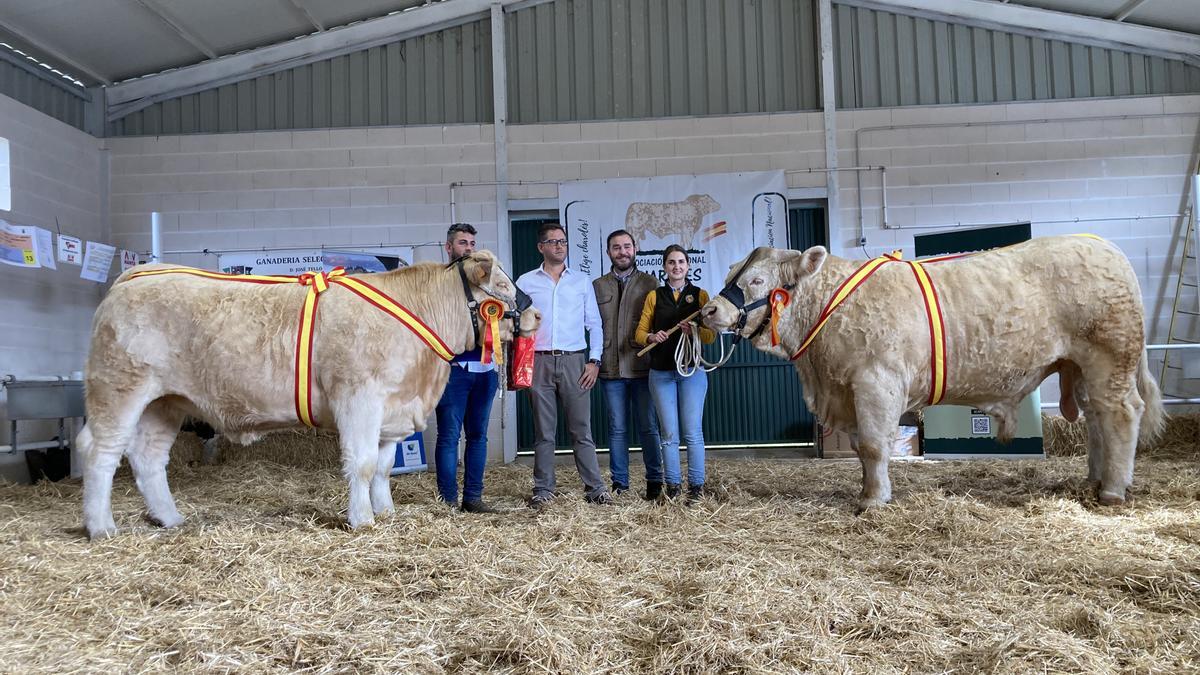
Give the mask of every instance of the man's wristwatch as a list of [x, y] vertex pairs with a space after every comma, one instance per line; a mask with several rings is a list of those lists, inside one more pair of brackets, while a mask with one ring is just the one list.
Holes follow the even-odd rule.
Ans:
[[602, 362], [598, 359], [592, 358], [593, 359], [589, 359], [588, 363], [597, 365], [598, 367], [601, 363]]

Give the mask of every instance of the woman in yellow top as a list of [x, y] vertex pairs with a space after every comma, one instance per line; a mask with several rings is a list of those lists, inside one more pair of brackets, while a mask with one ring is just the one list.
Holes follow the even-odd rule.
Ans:
[[[667, 498], [675, 498], [680, 494], [681, 476], [679, 449], [682, 428], [682, 441], [687, 445], [688, 463], [688, 502], [694, 502], [702, 496], [705, 477], [702, 419], [707, 387], [707, 373], [701, 368], [696, 368], [692, 375], [685, 377], [679, 374], [675, 358], [676, 348], [680, 339], [698, 330], [702, 343], [712, 343], [716, 337], [713, 331], [698, 325], [694, 319], [682, 324], [680, 330], [668, 336], [667, 332], [709, 302], [707, 293], [689, 283], [686, 278], [689, 266], [686, 250], [678, 245], [670, 245], [664, 251], [663, 262], [667, 283], [647, 295], [634, 340], [639, 343], [657, 345], [650, 352], [649, 386], [659, 420]], [[657, 498], [663, 485], [648, 484], [647, 499]]]

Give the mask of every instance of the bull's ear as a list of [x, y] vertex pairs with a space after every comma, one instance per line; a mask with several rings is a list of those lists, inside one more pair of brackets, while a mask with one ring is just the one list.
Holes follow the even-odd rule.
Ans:
[[819, 271], [828, 256], [828, 251], [822, 246], [814, 246], [798, 254], [792, 254], [781, 266], [782, 273], [785, 283], [792, 284]]
[[482, 251], [474, 253], [468, 263], [468, 277], [477, 285], [483, 285], [490, 281], [493, 267], [495, 261], [493, 256], [487, 251]]

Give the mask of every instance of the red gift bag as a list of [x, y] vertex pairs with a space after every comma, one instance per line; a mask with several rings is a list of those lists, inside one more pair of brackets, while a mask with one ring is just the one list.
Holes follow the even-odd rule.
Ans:
[[507, 388], [514, 391], [528, 388], [532, 385], [534, 370], [535, 340], [533, 336], [515, 336], [510, 343], [509, 350]]

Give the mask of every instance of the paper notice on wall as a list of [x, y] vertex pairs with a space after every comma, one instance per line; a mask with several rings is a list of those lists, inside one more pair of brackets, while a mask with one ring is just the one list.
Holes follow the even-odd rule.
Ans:
[[113, 246], [92, 241], [87, 241], [83, 261], [83, 268], [80, 273], [81, 278], [101, 283], [106, 282], [116, 250]]
[[121, 255], [120, 259], [121, 263], [121, 271], [124, 272], [138, 265], [138, 255], [135, 251], [121, 250]]
[[78, 265], [82, 264], [83, 249], [82, 242], [79, 238], [60, 234], [58, 237], [58, 261], [64, 263]]
[[40, 267], [36, 241], [35, 227], [13, 225], [4, 220], [0, 220], [0, 263], [16, 266], [35, 268]]
[[36, 243], [38, 251], [38, 258], [42, 266], [52, 269], [57, 269], [55, 260], [54, 251], [53, 233], [47, 230], [40, 228], [36, 228]]

